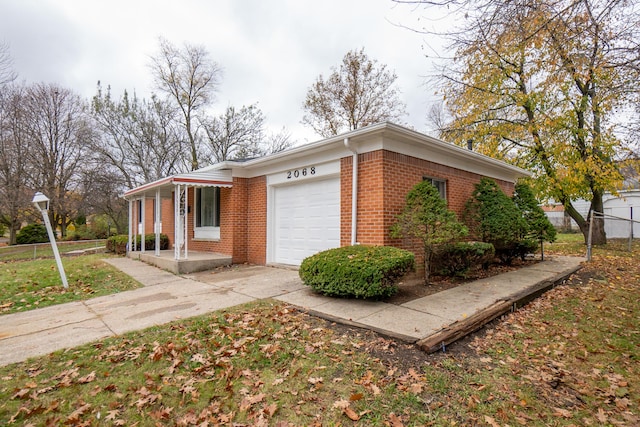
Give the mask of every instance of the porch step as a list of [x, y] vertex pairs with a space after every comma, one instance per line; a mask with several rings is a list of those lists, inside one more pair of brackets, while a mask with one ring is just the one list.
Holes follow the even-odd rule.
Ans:
[[129, 252], [128, 256], [133, 259], [138, 259], [144, 262], [158, 267], [176, 274], [186, 274], [214, 269], [218, 267], [232, 264], [232, 257], [225, 254], [205, 252], [188, 252], [188, 259], [175, 260], [174, 255], [174, 250], [170, 251], [161, 251], [160, 256], [156, 256], [153, 251], [143, 253], [141, 252]]

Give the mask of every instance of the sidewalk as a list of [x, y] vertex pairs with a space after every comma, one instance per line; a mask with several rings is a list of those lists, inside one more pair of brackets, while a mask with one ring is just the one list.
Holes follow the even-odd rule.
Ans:
[[398, 306], [382, 302], [334, 299], [316, 294], [301, 283], [297, 271], [271, 267], [251, 266], [219, 273], [200, 273], [189, 276], [177, 276], [141, 262], [126, 258], [116, 258], [105, 260], [145, 285], [139, 289], [96, 298], [86, 301], [63, 304], [26, 312], [0, 316], [0, 366], [112, 336], [214, 311], [265, 298], [273, 298], [299, 307], [321, 317], [342, 323], [364, 327], [404, 340], [418, 343], [502, 301], [508, 301], [539, 292], [579, 269], [582, 258], [564, 257], [558, 256], [530, 267], [470, 283]]

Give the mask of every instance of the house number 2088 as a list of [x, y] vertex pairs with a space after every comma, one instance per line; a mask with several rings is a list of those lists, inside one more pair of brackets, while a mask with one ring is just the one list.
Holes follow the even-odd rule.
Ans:
[[309, 175], [315, 175], [316, 173], [316, 168], [313, 166], [309, 168], [295, 169], [297, 170], [287, 171], [286, 173], [287, 179], [298, 178], [302, 176], [303, 177]]

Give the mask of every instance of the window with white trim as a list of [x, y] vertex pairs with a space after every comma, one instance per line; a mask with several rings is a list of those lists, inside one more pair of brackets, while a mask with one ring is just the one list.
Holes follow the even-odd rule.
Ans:
[[434, 185], [440, 194], [440, 197], [445, 200], [446, 200], [446, 180], [435, 178], [427, 177], [423, 177], [423, 180], [429, 181], [433, 185]]
[[195, 200], [194, 237], [197, 239], [220, 239], [220, 191], [219, 187], [203, 187], [195, 189]]

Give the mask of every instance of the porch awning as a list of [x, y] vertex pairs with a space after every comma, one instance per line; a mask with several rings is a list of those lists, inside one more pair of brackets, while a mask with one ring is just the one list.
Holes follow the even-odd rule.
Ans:
[[164, 195], [170, 195], [176, 185], [186, 185], [196, 187], [232, 187], [233, 181], [231, 170], [204, 170], [200, 172], [196, 171], [189, 173], [175, 175], [157, 180], [127, 191], [122, 195], [126, 199], [131, 199], [154, 195], [158, 189]]

